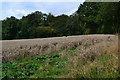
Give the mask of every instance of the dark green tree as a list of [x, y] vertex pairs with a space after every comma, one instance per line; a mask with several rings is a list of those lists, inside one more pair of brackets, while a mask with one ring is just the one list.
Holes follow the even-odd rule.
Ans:
[[85, 3], [81, 4], [76, 12], [77, 16], [78, 14], [80, 25], [81, 27], [85, 27], [83, 28], [84, 32], [85, 33], [96, 33], [99, 26], [96, 22], [95, 19], [96, 21], [96, 17], [98, 14], [98, 12], [100, 8], [100, 3], [92, 2], [83, 2]]
[[120, 7], [119, 9], [120, 3], [120, 2], [118, 3], [119, 2], [114, 2], [112, 3], [109, 2], [105, 3], [101, 3], [101, 8], [100, 6], [99, 14], [97, 16], [97, 22], [101, 23], [100, 24], [99, 23], [100, 27], [98, 31], [101, 33], [118, 33], [119, 27], [119, 23], [120, 25], [119, 20], [120, 18], [119, 17], [120, 13], [119, 15]]
[[17, 24], [19, 20], [12, 16], [10, 18], [6, 18], [6, 20], [3, 20], [2, 23], [2, 39], [15, 39], [18, 29]]

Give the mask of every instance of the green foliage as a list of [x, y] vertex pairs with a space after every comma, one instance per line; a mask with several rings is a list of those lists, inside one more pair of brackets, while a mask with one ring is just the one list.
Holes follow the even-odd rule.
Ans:
[[57, 36], [57, 35], [59, 32], [55, 29], [51, 27], [47, 26], [43, 27], [45, 26], [42, 26], [33, 28], [28, 29], [30, 30], [30, 35], [32, 38], [36, 37], [37, 38], [42, 37], [40, 38], [46, 37], [50, 37]]
[[8, 18], [7, 19], [2, 21], [2, 39], [15, 39], [16, 34], [17, 34], [18, 29], [17, 25], [18, 19], [14, 18], [16, 17], [10, 16], [12, 17]]
[[100, 7], [99, 3], [94, 2], [96, 3], [88, 2], [83, 2], [85, 3], [81, 4], [76, 12], [77, 16], [78, 15], [80, 23], [82, 27], [85, 27], [85, 29], [83, 33], [86, 34], [92, 33], [96, 33], [98, 26], [95, 20], [97, 15], [98, 15], [98, 10], [99, 12]]
[[115, 78], [119, 77], [119, 74], [117, 70], [119, 70], [115, 68], [115, 67], [117, 63], [113, 63], [115, 62], [111, 60], [115, 59], [113, 60], [118, 61], [110, 54], [106, 53], [105, 55], [105, 53], [99, 56], [96, 56], [95, 60], [92, 62], [82, 60], [86, 63], [81, 67], [80, 68], [77, 74], [76, 75], [77, 78]]
[[[106, 53], [102, 53], [101, 55], [97, 56], [95, 56], [95, 60], [91, 62], [89, 59], [81, 59], [79, 60], [80, 55], [78, 54], [80, 53], [76, 53], [77, 49], [75, 47], [71, 47], [71, 48], [62, 51], [54, 52], [49, 53], [35, 56], [34, 57], [30, 57], [22, 59], [12, 62], [3, 62], [2, 65], [2, 77], [3, 79], [10, 78], [59, 78], [65, 78], [67, 77], [72, 78], [70, 77], [77, 78], [115, 78], [120, 77], [118, 71], [116, 63], [117, 60], [116, 57], [110, 54]], [[74, 60], [78, 58], [78, 63]], [[76, 67], [73, 65], [77, 64], [77, 66]], [[85, 45], [88, 46], [88, 44]]]
[[3, 76], [1, 76], [5, 79], [6, 78], [34, 78], [35, 75], [37, 78], [46, 77], [52, 77], [59, 74], [63, 74], [62, 70], [64, 69], [64, 62], [68, 61], [67, 60], [65, 57], [61, 58], [60, 57], [60, 52], [52, 52], [54, 53], [50, 53], [46, 55], [39, 55], [34, 57], [28, 58], [27, 58], [13, 62], [3, 62], [2, 66], [3, 72]]
[[85, 43], [87, 44], [83, 45], [86, 50], [91, 44], [89, 44]]
[[103, 27], [101, 28], [103, 32], [101, 33], [118, 33], [120, 25], [119, 27], [119, 17], [118, 19], [119, 13], [118, 15], [119, 9], [119, 3], [114, 3], [116, 2], [111, 3], [107, 2], [109, 3], [103, 3], [99, 4], [101, 5], [99, 12], [98, 16], [97, 14], [97, 20], [99, 21], [96, 21], [100, 23], [98, 24], [102, 26], [99, 27]]
[[108, 34], [119, 33], [120, 31], [120, 19], [119, 21], [120, 15], [119, 16], [120, 10], [120, 2], [116, 2], [112, 3], [108, 2], [104, 3], [100, 3], [94, 2], [95, 3], [89, 2], [85, 2], [79, 6], [77, 11], [72, 14], [73, 15], [68, 16], [63, 14], [58, 16], [55, 16], [51, 14], [52, 13], [47, 14], [37, 11], [30, 14], [26, 16], [23, 16], [21, 20], [20, 18], [19, 20], [14, 17], [13, 16], [4, 20], [2, 20], [2, 39], [14, 39], [27, 38], [25, 39], [32, 38], [41, 38], [45, 37], [62, 36], [76, 35], [89, 34], [94, 34], [101, 33]]

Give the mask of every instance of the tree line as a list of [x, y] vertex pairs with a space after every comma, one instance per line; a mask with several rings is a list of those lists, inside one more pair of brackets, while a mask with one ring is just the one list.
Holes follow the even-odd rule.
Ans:
[[120, 2], [103, 2], [99, 3], [93, 2], [85, 2], [79, 6], [77, 11], [76, 11], [71, 15], [69, 16], [64, 14], [57, 16], [52, 15], [54, 14], [48, 13], [50, 14], [43, 13], [39, 11], [36, 11], [26, 16], [24, 16], [20, 19], [18, 19], [13, 16], [9, 17], [11, 18], [6, 18], [5, 20], [1, 20], [2, 24], [2, 38], [3, 40], [20, 39], [40, 38], [52, 37], [63, 36], [77, 35], [90, 34], [110, 34], [119, 33], [120, 29]]

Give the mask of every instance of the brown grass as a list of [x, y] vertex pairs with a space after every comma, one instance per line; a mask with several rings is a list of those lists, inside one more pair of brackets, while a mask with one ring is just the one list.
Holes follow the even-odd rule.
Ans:
[[[117, 41], [117, 40], [116, 36], [112, 35], [82, 35], [80, 36], [73, 36], [63, 37], [53, 38], [37, 39], [18, 40], [10, 40], [12, 41], [8, 40], [2, 41], [3, 46], [2, 55], [3, 61], [14, 61], [14, 60], [26, 57], [29, 57], [34, 56], [40, 54], [47, 53], [55, 51], [57, 51], [65, 49], [72, 47], [79, 47], [78, 50], [80, 54], [78, 55], [83, 55], [87, 57], [92, 60], [93, 58], [94, 60], [94, 55], [97, 55], [102, 51], [101, 48], [106, 46], [107, 43], [105, 42], [108, 42], [108, 44], [113, 42]], [[92, 47], [91, 45], [89, 49], [85, 49], [84, 50], [83, 45], [87, 45], [86, 44], [94, 45]], [[96, 54], [93, 52], [90, 51], [94, 51], [98, 54]], [[102, 42], [104, 43], [101, 43]], [[101, 46], [102, 45], [104, 46]]]

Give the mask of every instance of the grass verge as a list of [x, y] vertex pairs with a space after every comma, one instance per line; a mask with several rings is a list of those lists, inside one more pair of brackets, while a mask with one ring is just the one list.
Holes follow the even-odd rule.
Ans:
[[119, 73], [118, 72], [118, 60], [117, 56], [112, 56], [112, 55], [108, 53], [104, 53], [98, 56], [95, 56], [95, 57], [94, 61], [90, 61], [89, 59], [85, 58], [81, 58], [75, 47], [73, 47], [68, 49], [56, 52], [48, 53], [50, 54], [39, 55], [32, 57], [26, 58], [11, 62], [4, 62], [0, 65], [2, 68], [2, 79], [13, 78], [115, 78], [120, 77]]

